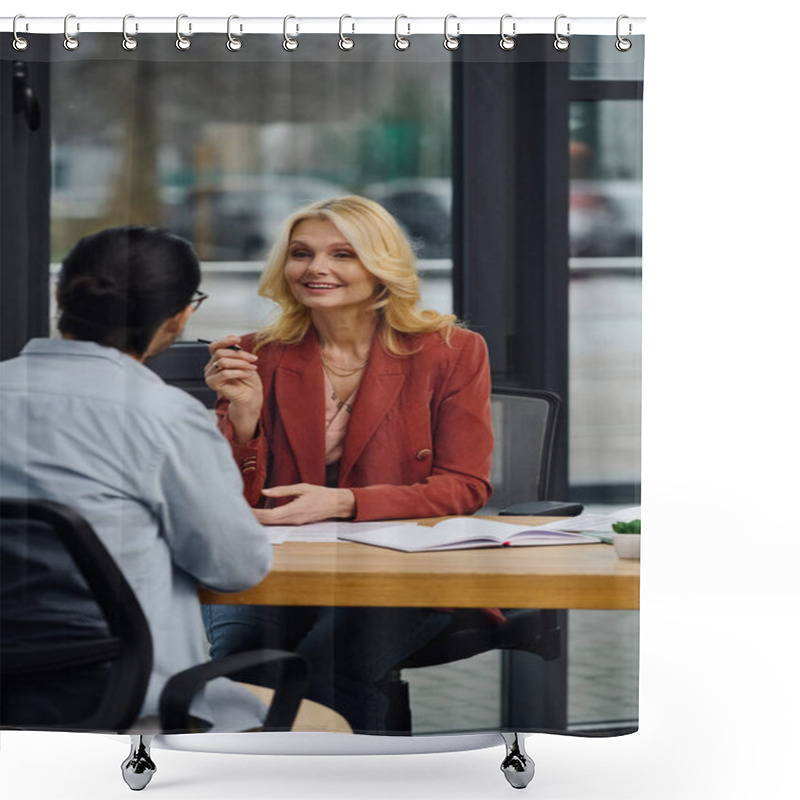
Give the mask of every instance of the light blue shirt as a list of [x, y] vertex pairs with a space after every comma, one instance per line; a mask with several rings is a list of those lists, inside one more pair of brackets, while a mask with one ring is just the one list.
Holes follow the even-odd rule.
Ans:
[[[220, 591], [241, 591], [259, 582], [269, 570], [272, 553], [268, 538], [243, 498], [241, 479], [225, 439], [219, 434], [202, 404], [181, 390], [168, 386], [146, 367], [116, 349], [84, 341], [36, 339], [29, 342], [19, 357], [0, 364], [0, 495], [7, 497], [50, 499], [71, 506], [86, 518], [125, 574], [149, 621], [154, 647], [153, 672], [140, 716], [155, 714], [163, 685], [172, 674], [207, 660], [197, 589], [198, 584]], [[193, 714], [215, 722], [215, 730], [240, 730], [263, 722], [264, 707], [247, 691], [226, 680], [216, 680], [192, 706]]]

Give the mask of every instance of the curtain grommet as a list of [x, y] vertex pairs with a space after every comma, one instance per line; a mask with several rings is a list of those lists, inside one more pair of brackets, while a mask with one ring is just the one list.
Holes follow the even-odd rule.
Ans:
[[562, 19], [567, 19], [567, 15], [560, 14], [555, 17], [554, 28], [554, 48], [558, 51], [562, 52], [567, 50], [571, 44], [569, 38], [571, 31], [571, 25], [569, 21], [567, 22], [566, 29], [566, 36], [559, 34], [559, 21]]
[[395, 37], [394, 46], [397, 51], [405, 51], [409, 48], [411, 43], [409, 37], [411, 33], [410, 23], [407, 23], [407, 28], [406, 37], [401, 36], [399, 32], [399, 24], [401, 19], [408, 19], [406, 14], [396, 15], [395, 22]]
[[[339, 24], [339, 40], [338, 45], [341, 50], [346, 52], [352, 50], [355, 45], [354, 40], [345, 35], [343, 31], [343, 24], [346, 19], [352, 19], [351, 15], [345, 14], [340, 17]], [[355, 24], [351, 22], [351, 34], [355, 33]]]
[[[227, 38], [226, 47], [231, 52], [238, 52], [243, 46], [241, 39], [233, 35], [232, 30], [232, 21], [239, 19], [238, 15], [229, 15], [227, 22]], [[242, 33], [243, 27], [240, 23], [239, 29]]]
[[[18, 21], [21, 19], [26, 19], [25, 15], [18, 14], [14, 16], [12, 26], [13, 40], [12, 45], [15, 50], [20, 52], [24, 51], [28, 48], [29, 44], [27, 39], [19, 35], [18, 30]], [[28, 30], [28, 24], [25, 22], [25, 29]]]
[[499, 45], [502, 50], [509, 51], [515, 48], [516, 43], [515, 39], [516, 33], [516, 22], [512, 22], [512, 31], [511, 35], [505, 34], [505, 21], [508, 19], [513, 19], [513, 15], [509, 14], [505, 14], [501, 17], [500, 24], [500, 38]]
[[296, 37], [299, 33], [299, 23], [295, 23], [295, 37], [290, 36], [288, 32], [288, 26], [289, 20], [296, 20], [296, 17], [292, 15], [288, 15], [284, 18], [283, 29], [283, 34], [284, 40], [282, 44], [284, 50], [288, 52], [293, 52], [299, 48], [299, 42]]
[[[135, 36], [131, 36], [127, 31], [127, 24], [129, 19], [135, 19], [135, 15], [128, 14], [123, 17], [122, 30], [123, 37], [121, 45], [126, 51], [134, 51], [138, 45], [138, 42]], [[138, 32], [138, 23], [134, 23], [134, 30]]]
[[[176, 40], [175, 45], [178, 50], [183, 51], [188, 50], [191, 45], [190, 39], [183, 35], [180, 29], [181, 20], [189, 17], [187, 14], [178, 14], [176, 21]], [[192, 28], [191, 23], [189, 23], [189, 31], [191, 34]]]
[[448, 25], [451, 19], [457, 19], [456, 14], [449, 14], [445, 17], [444, 24], [444, 39], [443, 44], [444, 48], [451, 52], [457, 50], [460, 46], [460, 22], [456, 21], [456, 35], [449, 34]]
[[[75, 51], [79, 46], [79, 40], [70, 34], [68, 28], [70, 19], [76, 18], [76, 14], [67, 14], [64, 19], [64, 35], [63, 48], [69, 51]], [[76, 32], [80, 32], [80, 24], [76, 22]]]
[[[631, 39], [625, 38], [621, 35], [621, 23], [623, 19], [629, 19], [628, 15], [621, 15], [617, 18], [616, 25], [616, 39], [615, 46], [618, 51], [625, 52], [629, 51], [632, 47]], [[628, 26], [628, 35], [632, 35], [632, 25], [629, 21]]]

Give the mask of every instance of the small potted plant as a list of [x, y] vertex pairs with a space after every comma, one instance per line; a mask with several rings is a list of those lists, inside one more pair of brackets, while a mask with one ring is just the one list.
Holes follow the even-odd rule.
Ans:
[[614, 532], [613, 542], [617, 554], [619, 558], [640, 559], [641, 524], [641, 520], [637, 519], [630, 522], [618, 522], [613, 524], [612, 528]]

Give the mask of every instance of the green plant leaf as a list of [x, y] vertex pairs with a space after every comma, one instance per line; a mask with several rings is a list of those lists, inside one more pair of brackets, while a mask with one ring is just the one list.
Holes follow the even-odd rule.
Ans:
[[641, 521], [637, 519], [629, 523], [623, 522], [617, 522], [612, 525], [612, 530], [617, 533], [637, 534], [641, 534]]

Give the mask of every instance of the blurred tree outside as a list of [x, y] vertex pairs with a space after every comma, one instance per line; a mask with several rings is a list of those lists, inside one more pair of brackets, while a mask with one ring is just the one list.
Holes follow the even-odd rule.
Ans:
[[[111, 197], [106, 216], [102, 220], [102, 227], [116, 226], [125, 224], [138, 225], [153, 224], [153, 210], [159, 207], [160, 197], [158, 166], [159, 139], [158, 124], [159, 99], [158, 94], [159, 73], [157, 64], [149, 61], [138, 61], [131, 64], [132, 74], [127, 86], [129, 97], [117, 110], [121, 118], [120, 166], [118, 171], [113, 177]], [[118, 100], [125, 96], [117, 95]]]

